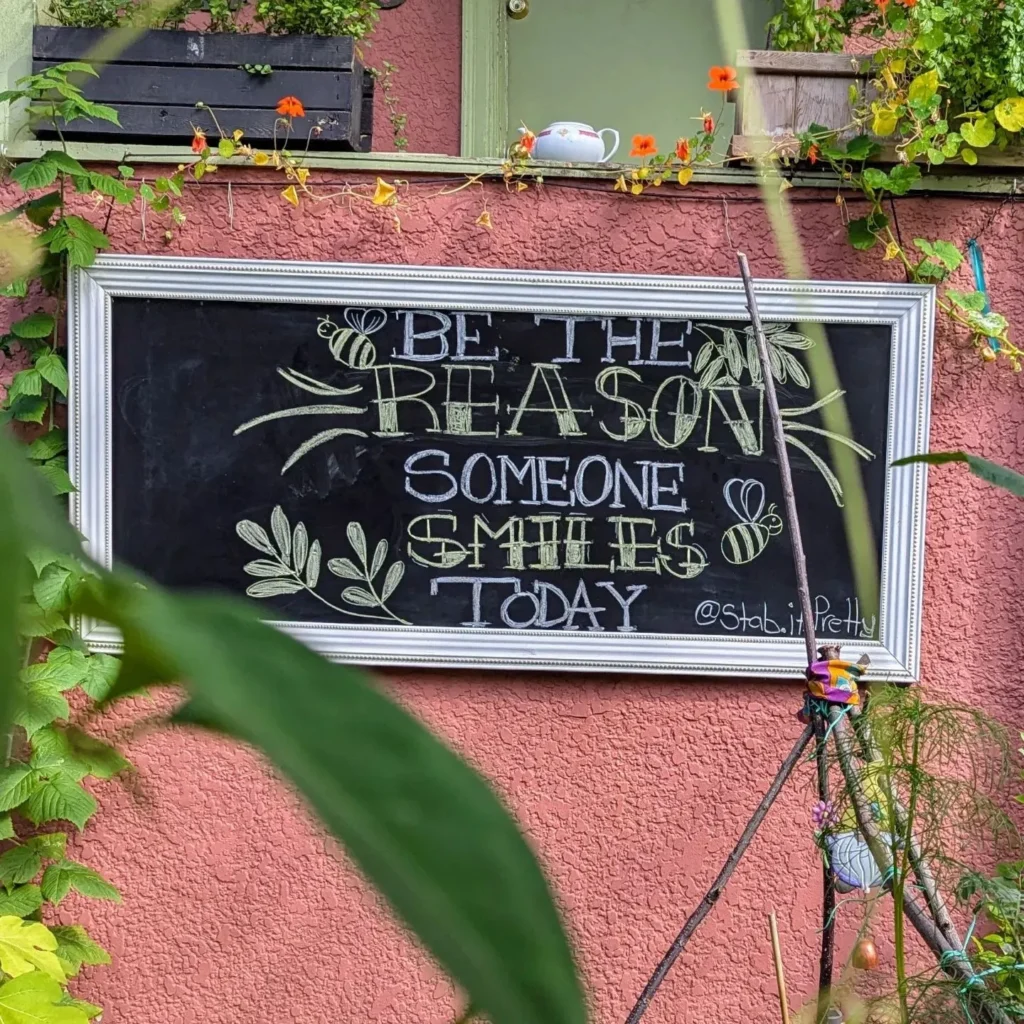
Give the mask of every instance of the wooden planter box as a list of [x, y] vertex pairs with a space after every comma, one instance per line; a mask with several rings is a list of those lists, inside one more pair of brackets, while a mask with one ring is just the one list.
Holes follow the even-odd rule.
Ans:
[[[103, 121], [82, 119], [70, 123], [62, 133], [67, 140], [165, 145], [190, 143], [197, 125], [215, 140], [218, 132], [209, 111], [195, 108], [198, 101], [211, 107], [226, 134], [240, 128], [250, 144], [269, 143], [273, 136], [277, 102], [284, 96], [295, 96], [303, 103], [307, 117], [295, 120], [289, 149], [303, 150], [308, 130], [318, 122], [323, 130], [309, 142], [311, 150], [370, 150], [372, 126], [373, 80], [357, 58], [351, 37], [271, 36], [260, 34], [204, 34], [182, 31], [149, 31], [101, 69], [99, 78], [84, 76], [80, 84], [86, 97], [117, 108], [121, 127]], [[37, 72], [64, 61], [85, 59], [106, 33], [100, 30], [36, 26], [33, 41], [33, 72]], [[269, 64], [273, 70], [269, 75], [251, 75], [241, 67], [246, 64]], [[55, 133], [39, 128], [37, 136], [52, 139]]]
[[[862, 65], [867, 61], [854, 55], [755, 50], [744, 50], [737, 53], [736, 65], [742, 88], [730, 95], [736, 102], [735, 133], [731, 139], [730, 156], [737, 158], [751, 158], [762, 154], [769, 148], [782, 155], [795, 155], [799, 150], [798, 134], [806, 131], [814, 123], [830, 127], [841, 127], [852, 123], [853, 112], [849, 94], [851, 84], [863, 86], [868, 76]], [[758, 105], [748, 101], [754, 90], [761, 100]]]

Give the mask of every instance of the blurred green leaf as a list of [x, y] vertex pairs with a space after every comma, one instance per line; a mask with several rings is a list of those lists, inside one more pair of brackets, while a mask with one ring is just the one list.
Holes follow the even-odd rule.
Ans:
[[119, 626], [125, 641], [125, 658], [115, 694], [152, 682], [186, 680], [191, 698], [177, 719], [220, 730], [259, 747], [294, 782], [365, 873], [492, 1024], [585, 1024], [586, 1009], [573, 958], [544, 875], [511, 817], [483, 779], [411, 715], [384, 696], [356, 670], [328, 662], [288, 636], [265, 625], [246, 604], [223, 598], [171, 595], [151, 587], [142, 588], [123, 577], [109, 576], [87, 589], [83, 609]]
[[966, 463], [974, 475], [1019, 497], [1024, 497], [1024, 475], [981, 457], [960, 451], [936, 452], [906, 457], [892, 462], [894, 467], [918, 463], [933, 465], [940, 465], [955, 462]]

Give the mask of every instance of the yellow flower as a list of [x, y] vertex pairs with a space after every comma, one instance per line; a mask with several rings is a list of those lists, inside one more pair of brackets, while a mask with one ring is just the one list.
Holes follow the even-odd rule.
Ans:
[[889, 261], [894, 259], [900, 254], [900, 246], [894, 241], [890, 241], [886, 246], [883, 258], [884, 260]]
[[642, 193], [644, 189], [644, 186], [638, 182], [636, 182], [631, 186], [630, 190], [633, 195], [638, 195]]
[[284, 189], [281, 194], [286, 201], [295, 207], [299, 207], [299, 198], [296, 189], [294, 185], [290, 185]]
[[270, 162], [270, 158], [266, 152], [258, 151], [253, 154], [253, 163], [258, 166], [265, 166]]
[[521, 192], [527, 190], [529, 186], [526, 182], [522, 181], [516, 181], [516, 191]]
[[621, 192], [626, 192], [628, 188], [625, 177], [624, 175], [620, 174], [615, 183], [614, 190]]
[[373, 205], [379, 206], [392, 204], [397, 191], [395, 186], [378, 177], [376, 181], [376, 186], [372, 198]]
[[243, 129], [235, 129], [231, 136], [236, 144], [241, 140], [244, 134]]
[[648, 167], [640, 167], [636, 173], [636, 177], [642, 180], [646, 180], [649, 176], [650, 172]]
[[302, 167], [298, 167], [295, 171], [295, 175], [300, 185], [304, 186], [309, 176], [310, 172], [308, 168]]
[[489, 230], [493, 229], [492, 219], [489, 211], [485, 210], [477, 217], [475, 224]]
[[688, 184], [692, 178], [694, 173], [692, 167], [685, 167], [680, 169], [677, 175], [677, 181], [680, 186], [684, 186]]

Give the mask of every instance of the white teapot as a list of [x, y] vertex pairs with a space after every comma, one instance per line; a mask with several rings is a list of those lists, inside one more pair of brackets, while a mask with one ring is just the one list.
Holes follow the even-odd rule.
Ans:
[[[615, 129], [607, 128], [598, 131], [585, 124], [574, 122], [555, 122], [538, 133], [532, 155], [537, 159], [564, 162], [593, 163], [605, 163], [611, 159], [619, 146], [619, 134]], [[603, 135], [609, 132], [613, 140], [607, 152]], [[526, 129], [520, 128], [520, 134], [524, 133]]]

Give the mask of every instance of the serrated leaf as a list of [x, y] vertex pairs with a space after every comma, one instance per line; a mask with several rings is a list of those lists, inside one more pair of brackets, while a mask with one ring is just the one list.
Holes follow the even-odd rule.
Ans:
[[244, 570], [247, 574], [258, 577], [267, 578], [289, 577], [291, 575], [290, 570], [279, 562], [263, 559], [259, 559], [249, 562], [244, 566]]
[[946, 297], [953, 303], [961, 308], [966, 310], [979, 312], [983, 311], [986, 305], [987, 301], [984, 293], [977, 291], [966, 293], [951, 288], [946, 290]]
[[72, 969], [67, 972], [71, 977], [77, 975], [83, 965], [95, 966], [109, 964], [111, 960], [109, 953], [91, 938], [83, 927], [76, 925], [69, 926], [52, 926], [51, 930], [57, 940], [56, 955], [63, 961], [70, 965]]
[[27, 368], [16, 373], [12, 379], [7, 391], [7, 398], [9, 402], [22, 395], [32, 397], [41, 395], [42, 389], [42, 376], [35, 368]]
[[16, 764], [0, 770], [0, 811], [8, 811], [17, 807], [26, 800], [35, 784], [35, 775], [28, 766], [21, 764]]
[[64, 991], [58, 982], [41, 971], [33, 971], [10, 980], [0, 986], [0, 1024], [88, 1024], [89, 1018], [83, 1010], [73, 1005], [62, 1005]]
[[54, 952], [57, 946], [57, 940], [47, 927], [39, 922], [24, 921], [17, 916], [0, 916], [0, 968], [13, 978], [38, 970], [60, 982], [65, 981], [65, 974]]
[[236, 532], [241, 539], [251, 546], [269, 555], [276, 556], [277, 553], [264, 529], [252, 521], [244, 520], [236, 524]]
[[[58, 1006], [67, 1006], [83, 1011], [89, 1019], [100, 1017], [104, 1009], [98, 1005], [82, 999], [72, 997], [66, 991], [64, 997]], [[67, 972], [67, 962], [61, 957], [62, 962], [65, 966]]]
[[45, 461], [57, 455], [67, 452], [67, 432], [59, 428], [52, 430], [36, 439], [29, 445], [26, 453], [30, 459], [37, 461]]
[[376, 546], [369, 572], [369, 577], [371, 580], [375, 579], [380, 570], [383, 566], [387, 556], [388, 546], [387, 541], [381, 540]]
[[342, 578], [354, 580], [364, 580], [364, 575], [356, 567], [350, 559], [342, 557], [328, 560], [328, 568], [331, 573]]
[[15, 709], [14, 721], [24, 728], [29, 737], [42, 727], [58, 719], [68, 719], [70, 710], [67, 700], [51, 686], [44, 683], [33, 683], [23, 688], [19, 695]]
[[55, 820], [64, 820], [72, 822], [81, 830], [91, 816], [95, 813], [97, 806], [95, 799], [77, 781], [66, 775], [58, 773], [43, 781], [34, 789], [27, 802], [25, 809], [26, 816], [36, 825]]
[[41, 424], [49, 408], [47, 400], [39, 395], [32, 396], [28, 395], [21, 395], [16, 398], [12, 398], [10, 389], [7, 396], [14, 419], [20, 422], [28, 422]]
[[45, 685], [54, 690], [62, 691], [72, 688], [84, 679], [87, 673], [88, 656], [84, 652], [62, 645], [54, 648], [44, 661], [31, 664], [23, 669], [21, 675], [25, 683]]
[[56, 180], [59, 170], [55, 163], [44, 157], [16, 164], [9, 172], [9, 176], [21, 186], [24, 190], [29, 191], [48, 186]]
[[918, 164], [896, 164], [889, 173], [889, 190], [895, 195], [903, 195], [910, 191], [911, 187], [921, 179], [921, 172]]
[[0, 892], [0, 916], [14, 916], [25, 918], [39, 910], [42, 904], [42, 896], [39, 886], [32, 883], [15, 887], [10, 893]]
[[849, 140], [846, 144], [846, 155], [849, 159], [857, 161], [862, 161], [870, 159], [879, 151], [880, 147], [872, 139], [869, 135], [860, 135]]
[[303, 584], [299, 581], [292, 579], [268, 579], [252, 584], [246, 588], [246, 594], [251, 597], [260, 599], [297, 593], [303, 589]]
[[36, 312], [12, 324], [10, 330], [17, 337], [27, 339], [48, 338], [52, 333], [55, 326], [55, 321], [52, 315], [42, 312]]
[[63, 456], [59, 456], [45, 463], [37, 464], [36, 469], [47, 482], [51, 489], [53, 494], [57, 496], [74, 493], [76, 489], [67, 471], [67, 459]]
[[0, 841], [14, 838], [16, 834], [13, 824], [12, 818], [9, 813], [0, 814]]
[[86, 773], [100, 779], [109, 779], [131, 767], [130, 762], [120, 754], [116, 748], [88, 734], [74, 726], [70, 726], [63, 731], [68, 749], [73, 757]]
[[349, 543], [364, 566], [367, 564], [367, 547], [365, 535], [361, 524], [357, 522], [350, 522], [346, 528], [346, 533]]
[[300, 522], [295, 528], [292, 539], [292, 564], [295, 572], [301, 574], [305, 567], [306, 560], [308, 553], [308, 535], [304, 524]]
[[50, 860], [63, 859], [65, 855], [67, 839], [67, 833], [56, 831], [58, 832], [47, 832], [36, 836], [29, 841], [41, 855], [44, 860]]
[[319, 541], [314, 541], [311, 546], [306, 564], [306, 584], [311, 589], [315, 589], [318, 584], [321, 566], [322, 553]]
[[43, 874], [41, 885], [42, 896], [49, 902], [56, 904], [60, 903], [72, 889], [87, 897], [121, 902], [120, 892], [95, 871], [81, 864], [67, 860], [63, 860], [47, 867]]
[[32, 881], [38, 874], [42, 867], [42, 856], [33, 844], [25, 844], [13, 847], [0, 856], [0, 876], [5, 886], [11, 887], [15, 885]]
[[383, 583], [381, 594], [383, 601], [387, 601], [397, 588], [404, 574], [405, 568], [404, 563], [400, 562], [395, 562], [389, 567]]
[[377, 600], [367, 591], [361, 588], [353, 587], [346, 587], [342, 592], [341, 596], [344, 601], [357, 606], [373, 608], [378, 606]]
[[33, 586], [33, 596], [43, 610], [60, 609], [68, 606], [77, 583], [77, 576], [62, 565], [54, 564], [47, 567]]
[[110, 655], [99, 653], [94, 653], [87, 657], [87, 674], [80, 684], [83, 691], [96, 701], [104, 701], [116, 681], [120, 668], [120, 660]]
[[65, 153], [59, 149], [50, 149], [46, 155], [48, 160], [56, 165], [60, 170], [73, 175], [82, 175], [88, 173], [83, 165], [76, 159]]
[[68, 382], [68, 375], [66, 366], [62, 357], [52, 351], [44, 354], [35, 360], [35, 367], [44, 379], [53, 386], [63, 395], [67, 396]]
[[271, 516], [271, 524], [272, 532], [282, 559], [286, 563], [290, 561], [291, 545], [291, 534], [290, 525], [282, 507], [278, 504], [274, 509]]

